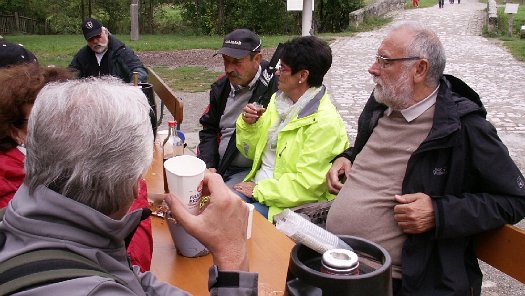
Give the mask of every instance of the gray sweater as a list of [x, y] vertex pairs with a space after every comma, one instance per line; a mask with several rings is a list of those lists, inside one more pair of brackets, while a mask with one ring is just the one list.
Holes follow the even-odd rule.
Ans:
[[[63, 248], [68, 249], [92, 260], [127, 283], [127, 287], [120, 284], [111, 279], [97, 276], [84, 277], [43, 286], [21, 292], [14, 295], [53, 295], [57, 296], [88, 295], [173, 295], [177, 296], [189, 294], [169, 284], [160, 281], [150, 272], [142, 273], [136, 265], [131, 270], [128, 264], [124, 240], [133, 229], [139, 224], [142, 210], [135, 211], [127, 215], [120, 220], [114, 220], [103, 214], [85, 205], [65, 197], [43, 186], [38, 187], [33, 195], [29, 195], [28, 187], [22, 185], [8, 206], [3, 220], [0, 224], [0, 231], [5, 236], [5, 240], [0, 242], [0, 262], [22, 253], [41, 248]], [[242, 288], [215, 288], [211, 290], [211, 294], [230, 295], [254, 295], [257, 290], [257, 274], [244, 272], [240, 274]]]

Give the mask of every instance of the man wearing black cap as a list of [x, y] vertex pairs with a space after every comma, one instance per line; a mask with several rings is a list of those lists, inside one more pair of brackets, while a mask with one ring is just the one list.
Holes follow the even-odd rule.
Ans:
[[272, 94], [277, 90], [277, 84], [273, 74], [278, 58], [279, 47], [270, 62], [262, 59], [260, 38], [252, 31], [245, 29], [237, 29], [225, 36], [222, 47], [215, 55], [221, 54], [224, 62], [225, 75], [220, 78], [211, 86], [210, 95], [210, 103], [200, 119], [203, 128], [199, 133], [200, 142], [198, 146], [198, 157], [204, 160], [209, 169], [222, 175], [227, 184], [231, 186], [242, 181], [251, 168], [252, 161], [244, 157], [238, 152], [235, 142], [235, 123], [245, 105], [256, 101], [266, 107]]
[[138, 77], [140, 82], [146, 82], [148, 78], [148, 73], [140, 60], [131, 49], [115, 37], [96, 19], [86, 18], [83, 23], [82, 28], [83, 33], [88, 45], [80, 49], [71, 62], [69, 67], [76, 69], [79, 73], [79, 77], [85, 77], [109, 75], [115, 76], [120, 78], [127, 83], [131, 82], [134, 71], [138, 72]]
[[0, 40], [0, 68], [18, 64], [27, 63], [37, 63], [37, 59], [33, 53], [26, 49], [20, 44], [11, 43], [4, 40]]

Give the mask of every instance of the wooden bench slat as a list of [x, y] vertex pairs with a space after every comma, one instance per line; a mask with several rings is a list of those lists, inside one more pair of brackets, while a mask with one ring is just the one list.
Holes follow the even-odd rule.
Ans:
[[506, 225], [500, 228], [480, 234], [477, 238], [477, 245], [476, 245], [477, 257], [481, 260], [523, 283], [525, 283], [525, 231], [514, 226], [510, 225]]
[[148, 82], [153, 86], [153, 90], [159, 97], [166, 107], [170, 112], [178, 123], [181, 124], [183, 121], [183, 101], [175, 96], [173, 92], [155, 72], [149, 67], [147, 67], [149, 74]]

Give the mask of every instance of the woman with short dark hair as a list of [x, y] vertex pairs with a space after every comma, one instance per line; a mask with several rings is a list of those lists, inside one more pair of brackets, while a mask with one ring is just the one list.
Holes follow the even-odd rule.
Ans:
[[348, 139], [344, 124], [322, 82], [332, 63], [331, 49], [327, 43], [313, 36], [295, 38], [284, 44], [279, 66], [276, 73], [279, 77], [278, 84], [279, 91], [273, 95], [266, 111], [261, 115], [254, 104], [247, 104], [237, 122], [236, 137], [237, 147], [243, 155], [254, 160], [252, 169], [243, 182], [234, 186], [243, 200], [254, 204], [256, 210], [272, 221], [274, 216], [286, 208], [291, 208], [304, 204], [331, 200], [336, 197], [328, 192], [325, 176], [331, 165], [330, 161], [348, 147]]

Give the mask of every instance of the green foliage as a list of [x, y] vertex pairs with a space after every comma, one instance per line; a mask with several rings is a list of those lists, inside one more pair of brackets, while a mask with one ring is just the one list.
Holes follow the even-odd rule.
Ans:
[[163, 4], [158, 6], [157, 6], [154, 12], [154, 24], [156, 29], [154, 33], [184, 33], [188, 28], [184, 25], [182, 15], [182, 11], [180, 6], [171, 4]]
[[130, 24], [130, 1], [114, 0], [98, 0], [95, 7], [94, 16], [98, 19], [103, 23], [105, 27], [109, 28], [113, 32], [119, 32], [117, 33], [129, 32]]
[[80, 22], [79, 18], [73, 18], [67, 15], [59, 14], [53, 14], [48, 17], [49, 30], [54, 33], [67, 34], [73, 34], [79, 32]]
[[30, 0], [1, 0], [0, 3], [0, 12], [12, 14], [11, 13], [22, 11], [26, 8], [27, 8], [30, 3]]
[[[188, 27], [194, 28], [194, 33], [223, 35], [231, 31], [236, 28], [248, 28], [260, 34], [275, 34], [283, 32], [284, 25], [285, 3], [281, 0], [224, 0], [220, 1], [212, 0], [203, 0], [199, 1], [191, 0], [182, 0], [181, 5], [183, 17]], [[223, 13], [222, 18], [220, 13], [222, 10]]]
[[316, 2], [317, 9], [319, 16], [319, 32], [340, 32], [345, 30], [349, 25], [349, 13], [365, 6], [363, 0], [321, 0]]
[[497, 12], [498, 21], [497, 28], [498, 34], [503, 36], [508, 34], [508, 30], [509, 28], [508, 23], [508, 21], [509, 23], [507, 14], [504, 13], [504, 8], [500, 7]]

